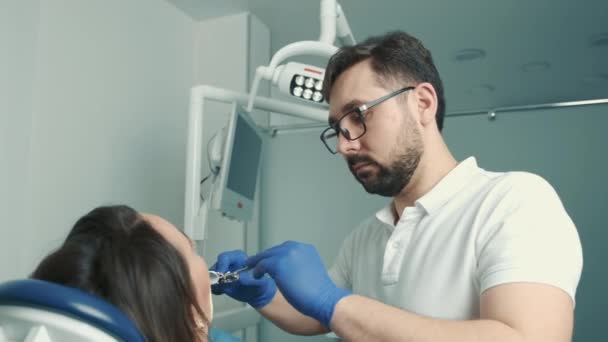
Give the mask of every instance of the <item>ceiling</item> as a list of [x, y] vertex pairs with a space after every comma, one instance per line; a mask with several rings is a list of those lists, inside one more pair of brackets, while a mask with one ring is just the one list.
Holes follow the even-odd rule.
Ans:
[[[445, 0], [341, 0], [341, 4], [356, 40], [361, 41], [369, 36], [392, 30], [403, 30], [419, 38], [432, 53], [444, 83], [448, 113], [501, 107], [604, 98], [608, 98], [608, 0], [510, 0], [504, 1], [470, 0], [451, 1]], [[319, 35], [319, 0], [167, 0], [197, 20], [245, 11], [251, 12], [270, 28], [273, 53], [288, 43], [303, 40], [316, 40]], [[469, 59], [461, 55], [463, 49], [479, 49], [483, 51], [481, 58]]]

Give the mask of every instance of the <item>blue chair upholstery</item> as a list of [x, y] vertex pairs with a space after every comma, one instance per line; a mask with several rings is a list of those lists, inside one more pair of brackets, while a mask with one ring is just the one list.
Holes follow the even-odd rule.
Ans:
[[219, 329], [214, 328], [212, 327], [209, 332], [209, 342], [242, 342], [242, 340]]
[[137, 342], [143, 342], [145, 339], [131, 320], [115, 306], [100, 298], [77, 289], [68, 287], [53, 283], [34, 279], [11, 281], [0, 285], [0, 306], [5, 305], [21, 306], [37, 308], [70, 316], [104, 331], [120, 341]]

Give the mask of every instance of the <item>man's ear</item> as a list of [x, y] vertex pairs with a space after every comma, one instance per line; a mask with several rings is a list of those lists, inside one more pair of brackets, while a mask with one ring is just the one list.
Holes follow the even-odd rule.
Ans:
[[430, 124], [435, 125], [436, 115], [438, 104], [438, 100], [436, 92], [432, 84], [424, 82], [419, 84], [414, 90], [416, 97], [419, 115], [420, 115], [420, 122], [425, 128]]

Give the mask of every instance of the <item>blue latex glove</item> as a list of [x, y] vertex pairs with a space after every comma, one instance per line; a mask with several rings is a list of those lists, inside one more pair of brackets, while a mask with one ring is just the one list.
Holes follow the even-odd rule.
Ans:
[[[259, 279], [254, 278], [251, 271], [239, 272], [239, 280], [231, 283], [212, 285], [212, 292], [217, 295], [226, 294], [236, 300], [247, 303], [256, 309], [264, 306], [270, 302], [276, 293], [276, 287], [275, 283], [270, 277], [266, 276]], [[221, 253], [218, 257], [217, 261], [209, 270], [225, 273], [244, 267], [246, 263], [247, 256], [243, 250], [235, 250]]]
[[268, 273], [273, 278], [281, 292], [289, 303], [300, 312], [314, 318], [328, 328], [336, 305], [340, 299], [352, 293], [336, 286], [329, 277], [318, 253], [312, 245], [290, 241], [268, 249], [248, 259], [247, 265], [255, 267], [253, 273], [254, 277], [261, 277]]

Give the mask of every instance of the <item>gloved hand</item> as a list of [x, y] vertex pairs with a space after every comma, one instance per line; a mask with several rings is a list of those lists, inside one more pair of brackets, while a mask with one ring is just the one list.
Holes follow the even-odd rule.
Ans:
[[326, 271], [321, 259], [313, 245], [290, 241], [268, 249], [248, 259], [247, 265], [254, 267], [253, 276], [257, 278], [269, 274], [274, 280], [281, 292], [289, 303], [300, 312], [314, 318], [328, 328], [336, 305], [340, 299], [352, 293], [336, 286], [329, 277]]
[[[271, 278], [267, 276], [255, 279], [250, 271], [239, 272], [239, 280], [234, 282], [222, 284], [217, 284], [212, 286], [212, 292], [217, 295], [226, 294], [236, 300], [247, 303], [256, 309], [264, 306], [270, 302], [276, 293], [276, 287], [275, 283]], [[225, 273], [244, 267], [247, 256], [243, 250], [235, 250], [221, 253], [218, 257], [217, 261], [209, 270]]]

